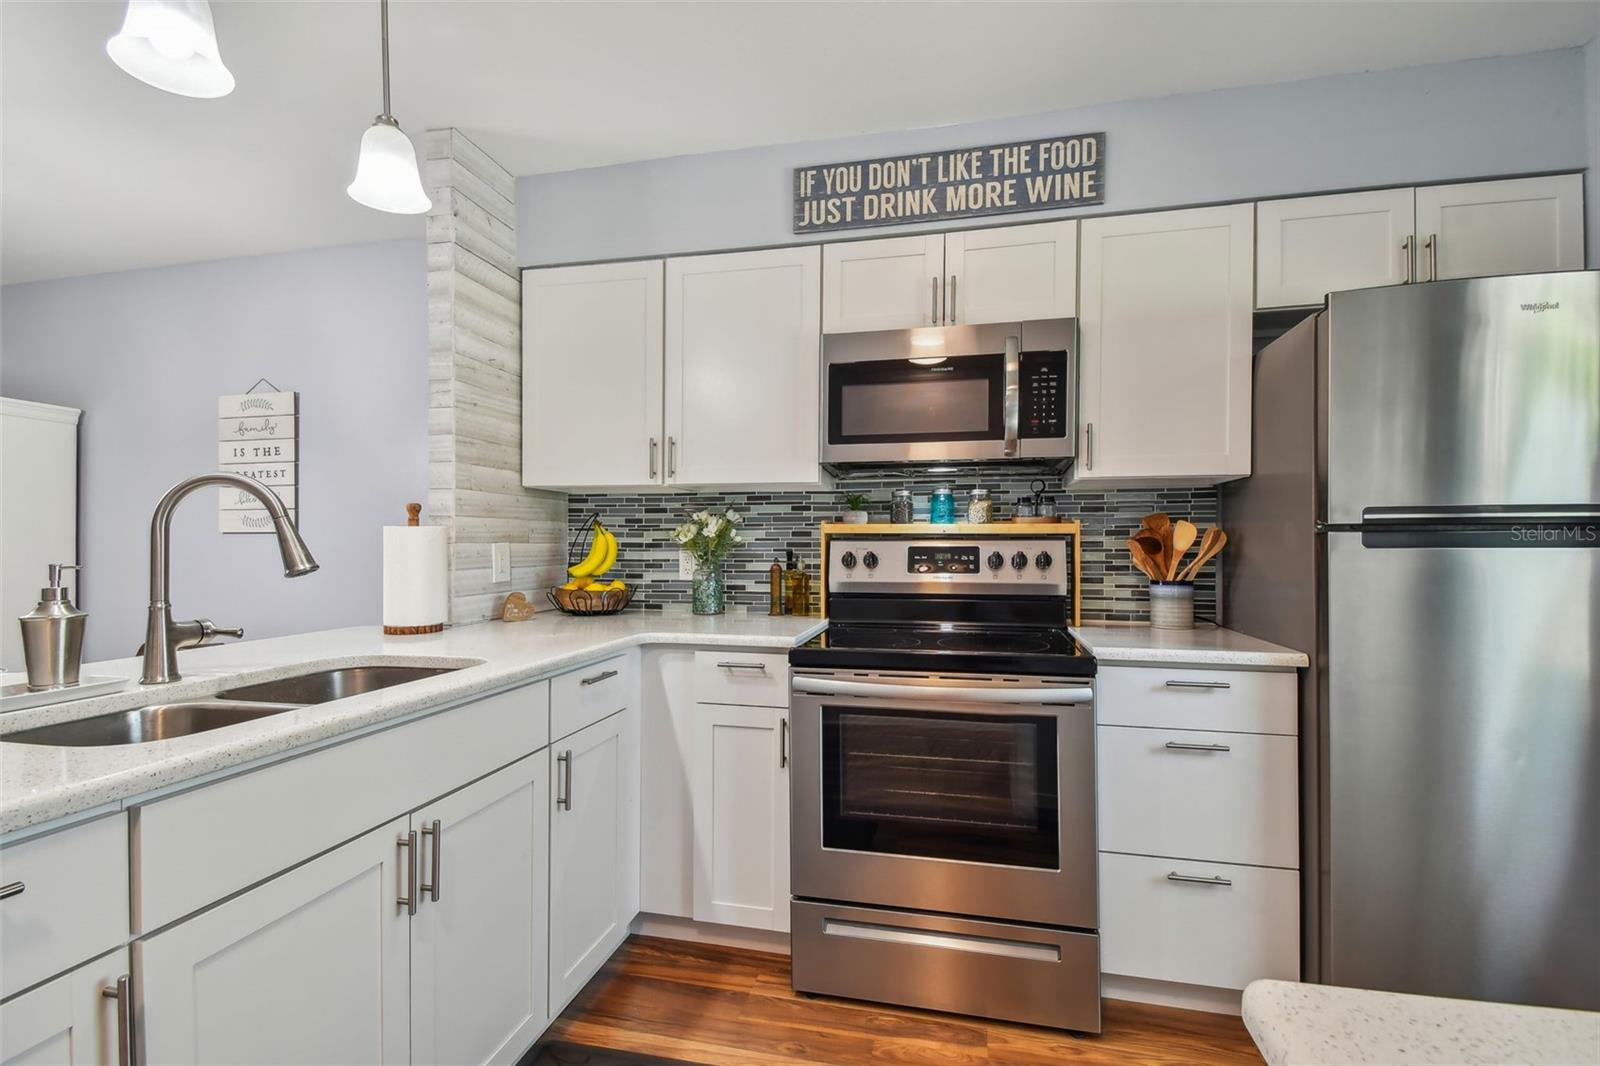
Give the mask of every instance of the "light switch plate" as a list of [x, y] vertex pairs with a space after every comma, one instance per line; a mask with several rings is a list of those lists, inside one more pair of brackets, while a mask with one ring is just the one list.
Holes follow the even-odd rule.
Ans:
[[508, 583], [511, 579], [511, 545], [507, 543], [494, 543], [492, 547], [491, 570], [491, 579], [493, 583]]
[[689, 551], [679, 550], [678, 580], [692, 580], [695, 573], [693, 557]]

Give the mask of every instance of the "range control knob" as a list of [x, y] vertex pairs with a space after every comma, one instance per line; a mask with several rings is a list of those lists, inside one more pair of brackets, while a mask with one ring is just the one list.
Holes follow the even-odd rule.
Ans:
[[932, 567], [927, 563], [920, 563], [915, 566], [915, 571], [919, 573], [926, 573], [931, 572]]
[[857, 563], [857, 557], [852, 551], [846, 551], [841, 555], [840, 560], [841, 564], [847, 569], [853, 569]]
[[1021, 551], [1016, 551], [1011, 558], [1011, 564], [1015, 570], [1021, 571], [1026, 567], [1028, 560], [1025, 552]]
[[993, 551], [987, 557], [987, 566], [992, 570], [999, 570], [1004, 564], [1004, 559], [1001, 553], [997, 551]]
[[1035, 557], [1035, 564], [1038, 569], [1043, 570], [1047, 570], [1052, 564], [1053, 560], [1051, 555], [1045, 551], [1040, 551]]
[[864, 553], [862, 561], [867, 569], [871, 570], [877, 567], [879, 560], [874, 551], [868, 551]]

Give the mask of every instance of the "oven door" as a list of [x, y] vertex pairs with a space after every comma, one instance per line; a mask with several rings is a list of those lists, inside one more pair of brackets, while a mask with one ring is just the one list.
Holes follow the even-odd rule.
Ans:
[[1089, 929], [1097, 927], [1097, 898], [1092, 687], [1088, 681], [1032, 678], [932, 678], [916, 675], [831, 672], [793, 675], [792, 828], [791, 884], [795, 897], [997, 918]]

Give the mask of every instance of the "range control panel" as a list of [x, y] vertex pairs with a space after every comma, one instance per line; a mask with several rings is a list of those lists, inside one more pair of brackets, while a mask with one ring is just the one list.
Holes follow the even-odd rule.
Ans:
[[1019, 536], [933, 539], [878, 537], [836, 537], [830, 541], [827, 579], [830, 592], [867, 592], [966, 595], [982, 594], [1065, 595], [1071, 591], [1072, 541], [1067, 537]]

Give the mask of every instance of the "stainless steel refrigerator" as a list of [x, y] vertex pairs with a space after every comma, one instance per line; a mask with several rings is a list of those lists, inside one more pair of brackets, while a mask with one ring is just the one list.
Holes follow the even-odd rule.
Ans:
[[1302, 677], [1303, 871], [1306, 978], [1339, 985], [1600, 1010], [1600, 595], [1600, 271], [1450, 281], [1335, 293], [1324, 308], [1257, 353], [1252, 476], [1224, 489], [1222, 513], [1230, 534], [1224, 589], [1225, 620], [1236, 629], [1310, 651], [1313, 665]]

